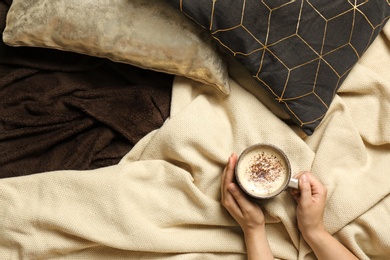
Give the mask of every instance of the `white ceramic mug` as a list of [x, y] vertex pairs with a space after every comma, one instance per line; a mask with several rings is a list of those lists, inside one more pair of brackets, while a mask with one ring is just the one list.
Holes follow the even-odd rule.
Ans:
[[285, 153], [281, 149], [274, 145], [261, 143], [250, 146], [243, 151], [239, 157], [235, 169], [235, 177], [239, 185], [244, 192], [250, 196], [257, 199], [268, 199], [276, 196], [289, 187], [298, 189], [298, 179], [291, 177], [291, 165]]

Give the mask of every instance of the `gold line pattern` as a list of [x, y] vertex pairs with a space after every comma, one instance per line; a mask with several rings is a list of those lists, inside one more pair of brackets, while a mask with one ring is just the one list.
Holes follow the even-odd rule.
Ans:
[[[253, 76], [268, 89], [279, 103], [283, 104], [285, 108], [295, 119], [301, 127], [320, 121], [324, 116], [329, 105], [343, 80], [352, 68], [354, 63], [347, 67], [333, 61], [339, 54], [346, 51], [357, 61], [365, 50], [369, 47], [373, 39], [378, 33], [378, 28], [388, 20], [389, 16], [385, 17], [379, 23], [364, 12], [366, 5], [379, 5], [372, 0], [361, 1], [355, 0], [339, 0], [338, 2], [343, 4], [339, 12], [333, 10], [329, 12], [321, 10], [324, 4], [313, 0], [265, 1], [237, 0], [241, 12], [236, 12], [242, 16], [236, 17], [239, 23], [225, 28], [215, 28], [215, 22], [218, 18], [218, 14], [227, 10], [218, 10], [223, 0], [210, 0], [212, 7], [209, 28], [214, 39], [234, 56], [244, 59], [254, 55], [258, 55], [258, 67], [251, 70]], [[274, 36], [279, 33], [273, 31], [274, 17], [294, 8], [298, 10], [295, 18], [296, 30], [280, 38]], [[323, 106], [323, 111], [312, 118], [302, 118], [298, 110], [291, 106], [291, 100], [297, 103], [301, 99], [310, 97], [317, 100], [317, 105]], [[309, 66], [313, 69], [314, 76], [310, 90], [307, 85], [305, 90], [290, 90], [290, 82], [295, 80], [292, 73], [298, 70], [303, 70]], [[261, 36], [256, 31], [251, 31], [250, 24], [245, 23], [248, 12], [253, 14], [252, 7], [254, 3], [258, 5], [263, 5], [263, 13], [257, 14], [267, 26]], [[316, 28], [317, 38], [316, 45], [312, 45], [303, 28], [307, 28], [309, 22], [307, 12], [311, 12], [310, 16], [316, 16], [325, 26]], [[244, 34], [244, 38], [249, 38], [258, 44], [257, 48], [245, 50], [236, 50], [234, 44], [229, 44], [233, 37], [239, 37], [238, 34]], [[270, 58], [275, 62], [279, 63], [278, 68], [285, 70], [285, 79], [279, 78], [277, 82], [267, 80], [267, 77], [263, 77], [263, 72], [268, 75], [272, 73], [267, 66]], [[291, 46], [291, 44], [298, 44], [301, 52], [297, 52], [296, 56], [305, 56], [296, 64], [289, 59], [290, 55], [283, 52], [283, 46]], [[360, 26], [364, 20], [367, 27], [373, 30], [364, 37], [364, 45], [359, 47], [354, 45], [356, 41], [356, 35], [360, 33], [357, 23], [358, 18]], [[332, 75], [333, 82], [329, 83], [328, 90], [331, 96], [324, 100], [320, 93], [324, 90], [324, 66]], [[347, 28], [351, 28], [349, 32], [345, 32], [345, 39], [331, 39], [337, 31]], [[192, 5], [191, 0], [180, 0], [180, 8], [183, 12], [184, 5]], [[340, 29], [343, 19], [348, 19], [349, 23]], [[196, 17], [185, 14], [196, 21]], [[389, 7], [390, 0], [386, 0]], [[286, 12], [289, 15], [294, 13]], [[323, 88], [320, 92], [318, 88]]]

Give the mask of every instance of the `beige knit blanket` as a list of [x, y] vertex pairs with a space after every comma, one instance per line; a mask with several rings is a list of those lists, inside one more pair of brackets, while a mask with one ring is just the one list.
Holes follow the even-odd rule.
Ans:
[[[328, 187], [328, 201], [325, 214], [326, 228], [361, 259], [386, 259], [390, 253], [390, 26], [389, 24], [357, 64], [341, 88], [323, 122], [311, 137], [303, 137], [298, 130], [282, 121], [283, 113], [264, 97], [250, 76], [232, 65], [231, 95], [226, 98], [210, 87], [178, 76], [174, 82], [171, 116], [162, 127], [146, 136], [123, 159], [119, 165], [88, 171], [47, 172], [30, 176], [0, 180], [0, 259], [242, 259], [246, 258], [241, 230], [220, 204], [220, 175], [229, 155], [233, 152], [240, 153], [246, 146], [261, 142], [272, 143], [282, 148], [290, 158], [294, 174], [309, 169]], [[261, 202], [266, 216], [268, 237], [276, 259], [316, 259], [302, 239], [296, 226], [294, 201], [287, 191], [274, 199]]]

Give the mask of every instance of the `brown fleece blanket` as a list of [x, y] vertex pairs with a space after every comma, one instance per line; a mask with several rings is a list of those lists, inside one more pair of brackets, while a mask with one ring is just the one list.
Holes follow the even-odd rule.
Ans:
[[[26, 175], [46, 171], [71, 169], [76, 170], [93, 169], [115, 164], [145, 135], [151, 131], [160, 127], [169, 115], [172, 83], [172, 76], [92, 57], [52, 50], [33, 48], [15, 48], [9, 47], [0, 42], [0, 178]], [[5, 26], [5, 17], [11, 1], [0, 1], [0, 27], [1, 33]]]

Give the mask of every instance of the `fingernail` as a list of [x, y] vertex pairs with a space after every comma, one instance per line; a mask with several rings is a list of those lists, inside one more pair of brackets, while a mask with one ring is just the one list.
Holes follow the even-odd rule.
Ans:
[[302, 181], [307, 182], [308, 180], [308, 178], [306, 174], [304, 174], [301, 176], [302, 180]]

